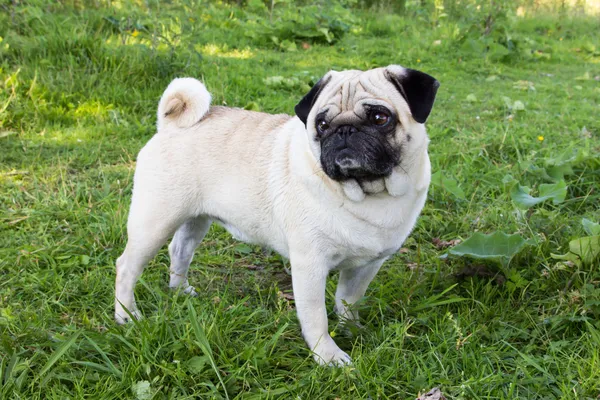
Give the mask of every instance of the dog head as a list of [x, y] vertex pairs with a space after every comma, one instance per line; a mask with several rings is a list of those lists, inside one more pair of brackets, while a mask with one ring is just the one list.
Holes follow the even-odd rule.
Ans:
[[373, 183], [389, 177], [396, 167], [410, 166], [416, 150], [421, 149], [428, 139], [423, 125], [431, 112], [439, 84], [437, 80], [422, 72], [393, 65], [366, 71], [352, 70], [339, 72], [333, 71], [326, 74], [295, 107], [296, 114], [306, 127], [312, 152], [319, 161], [324, 172], [333, 180], [343, 182], [354, 180], [364, 189]]

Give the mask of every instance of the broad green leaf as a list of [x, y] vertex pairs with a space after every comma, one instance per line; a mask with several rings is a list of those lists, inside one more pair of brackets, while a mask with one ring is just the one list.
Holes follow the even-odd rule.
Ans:
[[459, 256], [467, 256], [479, 259], [491, 259], [500, 262], [503, 266], [507, 266], [513, 257], [520, 252], [527, 243], [519, 234], [508, 235], [502, 232], [495, 232], [488, 235], [480, 233], [476, 233], [458, 245], [450, 249], [448, 253]]
[[571, 262], [577, 265], [581, 265], [581, 262], [578, 256], [570, 252], [567, 253], [562, 255], [558, 254], [550, 253], [551, 257], [554, 259], [570, 262]]
[[547, 181], [553, 182], [557, 182], [564, 179], [565, 176], [574, 174], [573, 167], [575, 161], [575, 157], [568, 155], [564, 155], [557, 158], [545, 160], [543, 167], [535, 165], [533, 161], [523, 161], [518, 163], [522, 169]]
[[596, 236], [600, 235], [600, 225], [599, 223], [595, 223], [585, 218], [582, 219], [582, 224], [586, 233], [587, 233], [591, 236]]
[[191, 372], [197, 374], [201, 373], [204, 369], [205, 366], [210, 362], [209, 357], [205, 355], [206, 356], [195, 356], [190, 359], [185, 363], [190, 371]]
[[236, 244], [233, 249], [236, 253], [244, 254], [248, 254], [252, 253], [253, 250], [252, 247], [248, 246], [249, 245], [242, 243], [238, 243], [240, 244]]
[[259, 104], [253, 101], [248, 103], [244, 106], [245, 111], [246, 110], [255, 111], [260, 111], [261, 109]]
[[465, 195], [463, 191], [455, 180], [448, 178], [444, 177], [440, 170], [432, 175], [431, 180], [432, 185], [445, 189], [456, 197], [463, 200], [466, 199]]
[[525, 110], [525, 106], [524, 103], [518, 100], [514, 102], [512, 106], [512, 109], [516, 111], [521, 111]]
[[591, 159], [598, 159], [597, 155], [590, 155], [588, 150], [579, 148], [575, 153], [572, 149], [568, 149], [562, 153], [559, 154], [553, 158], [549, 158], [545, 160], [545, 169], [548, 178], [557, 181], [563, 179], [565, 175], [573, 175], [573, 167], [577, 166]]
[[563, 181], [553, 184], [544, 184], [540, 185], [539, 190], [540, 197], [534, 197], [529, 194], [530, 188], [519, 185], [515, 185], [511, 191], [511, 197], [512, 199], [518, 207], [526, 209], [550, 199], [552, 199], [554, 204], [559, 204], [565, 201], [567, 190], [567, 184]]
[[506, 108], [511, 109], [512, 109], [513, 102], [512, 102], [511, 98], [510, 98], [506, 96], [502, 96], [502, 100], [506, 107]]
[[547, 165], [544, 167], [539, 167], [531, 162], [526, 162], [518, 163], [529, 173], [538, 176], [546, 181], [552, 182], [556, 182], [560, 181], [564, 179], [566, 175], [573, 175], [573, 170], [572, 165], [568, 163], [559, 165]]
[[478, 101], [477, 97], [473, 94], [472, 93], [470, 94], [466, 97], [466, 101], [469, 102], [474, 103]]
[[512, 175], [508, 174], [503, 177], [502, 182], [505, 184], [509, 184], [516, 183], [517, 181]]
[[561, 260], [570, 261], [579, 266], [583, 264], [590, 265], [600, 258], [600, 235], [590, 236], [580, 238], [573, 240], [569, 243], [569, 252], [563, 255], [551, 254], [552, 258]]
[[524, 171], [537, 177], [540, 177], [546, 181], [551, 181], [553, 182], [557, 180], [552, 179], [548, 174], [546, 168], [540, 167], [536, 165], [531, 161], [522, 161], [524, 162], [519, 162], [519, 164]]
[[529, 195], [530, 188], [525, 186], [521, 186], [520, 184], [515, 184], [510, 193], [512, 199], [519, 207], [524, 208], [528, 208], [541, 202], [544, 201], [543, 199], [535, 198]]
[[153, 396], [153, 392], [149, 381], [143, 380], [145, 381], [138, 381], [132, 385], [132, 390], [135, 395], [136, 399], [141, 400], [150, 400]]
[[329, 32], [329, 29], [325, 28], [319, 28], [318, 31], [322, 33], [329, 44], [330, 43], [333, 41], [333, 34]]
[[575, 254], [581, 259], [584, 264], [590, 264], [596, 260], [600, 255], [600, 236], [589, 236], [573, 240], [569, 244], [569, 248], [571, 253]]
[[565, 181], [561, 181], [554, 184], [541, 184], [539, 188], [539, 193], [542, 198], [552, 199], [553, 204], [558, 204], [563, 203], [565, 199], [567, 194], [567, 186]]
[[487, 56], [492, 60], [500, 60], [504, 57], [511, 53], [510, 52], [506, 47], [499, 44], [495, 42], [489, 42], [487, 48]]
[[564, 179], [565, 175], [571, 175], [574, 173], [571, 164], [564, 164], [562, 165], [557, 165], [547, 166], [545, 169], [547, 176], [554, 181], [559, 181]]
[[287, 40], [283, 40], [280, 44], [280, 48], [286, 51], [292, 52], [297, 51], [297, 46], [295, 42], [285, 39]]

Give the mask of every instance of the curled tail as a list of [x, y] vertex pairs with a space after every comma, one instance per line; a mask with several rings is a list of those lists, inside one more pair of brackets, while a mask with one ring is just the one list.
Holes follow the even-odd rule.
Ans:
[[193, 125], [202, 119], [209, 110], [211, 99], [211, 95], [207, 90], [203, 83], [193, 78], [179, 78], [173, 80], [169, 85], [161, 97], [158, 108], [158, 113], [157, 126], [159, 132], [164, 129], [171, 126], [179, 128], [187, 128]]

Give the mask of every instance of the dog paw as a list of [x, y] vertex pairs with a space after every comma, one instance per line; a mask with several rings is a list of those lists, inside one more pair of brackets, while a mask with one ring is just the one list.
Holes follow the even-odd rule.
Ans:
[[338, 347], [333, 340], [334, 339], [330, 339], [322, 344], [317, 345], [313, 350], [314, 356], [315, 361], [321, 365], [337, 367], [348, 365], [352, 363], [350, 356]]
[[190, 285], [191, 286], [189, 286], [183, 290], [183, 292], [193, 297], [197, 297], [198, 295], [198, 293], [196, 292], [194, 287]]
[[138, 309], [130, 311], [131, 315], [131, 317], [124, 309], [120, 309], [122, 310], [115, 311], [115, 320], [117, 324], [122, 325], [131, 322], [133, 316], [133, 319], [139, 320], [143, 318], [141, 313]]
[[184, 287], [182, 286], [170, 287], [171, 290], [181, 290], [181, 292], [193, 297], [197, 297], [198, 295], [198, 293], [196, 292], [194, 287], [190, 285], [188, 285]]

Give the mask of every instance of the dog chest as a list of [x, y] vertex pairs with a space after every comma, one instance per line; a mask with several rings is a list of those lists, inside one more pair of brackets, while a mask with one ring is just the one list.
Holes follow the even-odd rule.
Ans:
[[364, 236], [357, 237], [358, 240], [334, 240], [336, 247], [336, 254], [332, 263], [336, 265], [336, 269], [354, 268], [366, 265], [379, 260], [386, 259], [397, 252], [408, 235], [408, 232], [390, 233], [385, 234]]
[[326, 243], [329, 248], [334, 250], [335, 255], [331, 263], [341, 268], [352, 268], [390, 257], [400, 248], [413, 229], [424, 202], [426, 191], [401, 198], [396, 198], [385, 204], [362, 204], [365, 208], [352, 210], [344, 209], [330, 210], [329, 217], [321, 219], [321, 235], [326, 236], [315, 243]]

